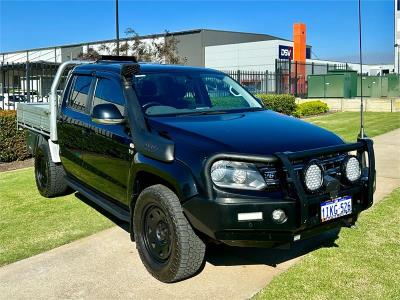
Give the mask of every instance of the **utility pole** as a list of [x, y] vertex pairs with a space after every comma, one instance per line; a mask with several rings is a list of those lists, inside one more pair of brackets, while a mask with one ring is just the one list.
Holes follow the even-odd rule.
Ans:
[[119, 15], [118, 0], [116, 0], [116, 12], [115, 10], [116, 16], [116, 21], [115, 19], [116, 27], [116, 42], [117, 46], [116, 51], [117, 56], [119, 56], [120, 47], [119, 34]]

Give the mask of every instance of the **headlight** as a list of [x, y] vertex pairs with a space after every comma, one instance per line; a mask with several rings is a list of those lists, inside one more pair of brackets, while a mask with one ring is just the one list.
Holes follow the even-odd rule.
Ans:
[[266, 184], [263, 178], [254, 164], [241, 162], [227, 161], [222, 160], [214, 163], [211, 168], [211, 178], [215, 185], [222, 187], [239, 189], [256, 190], [260, 190], [266, 187]]
[[360, 178], [361, 174], [361, 169], [359, 160], [354, 156], [349, 156], [344, 160], [343, 164], [343, 168], [344, 174], [347, 180], [351, 182], [355, 182], [356, 181]]
[[304, 167], [303, 172], [304, 183], [307, 189], [312, 192], [317, 191], [322, 186], [323, 182], [323, 172], [322, 168], [318, 163], [317, 161], [311, 161], [309, 164]]

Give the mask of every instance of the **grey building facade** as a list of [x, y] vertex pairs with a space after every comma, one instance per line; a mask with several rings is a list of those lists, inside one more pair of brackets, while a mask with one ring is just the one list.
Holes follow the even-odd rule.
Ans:
[[[205, 66], [205, 48], [211, 46], [231, 44], [252, 42], [274, 40], [288, 41], [281, 38], [265, 34], [238, 32], [218, 30], [202, 29], [196, 29], [187, 31], [171, 32], [170, 35], [175, 37], [178, 41], [177, 49], [179, 57], [188, 59], [186, 65], [199, 66]], [[97, 49], [102, 45], [115, 45], [116, 41], [113, 39], [108, 40], [96, 41], [77, 44], [40, 48], [23, 50], [4, 53], [0, 53], [0, 63], [22, 63], [28, 61], [32, 62], [41, 61], [55, 62], [60, 63], [75, 58], [81, 53], [85, 53], [89, 48], [93, 48], [101, 54], [109, 54]], [[155, 34], [153, 35], [140, 36], [142, 40], [164, 39], [164, 34]], [[132, 42], [133, 38], [121, 38], [120, 43]]]

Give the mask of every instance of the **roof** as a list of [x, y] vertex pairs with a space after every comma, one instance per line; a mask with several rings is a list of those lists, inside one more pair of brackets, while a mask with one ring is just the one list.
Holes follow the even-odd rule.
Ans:
[[[191, 29], [193, 30], [188, 30], [172, 32], [168, 32], [166, 36], [176, 36], [193, 34], [200, 33], [205, 31], [222, 32], [229, 33], [248, 34], [257, 35], [266, 39], [271, 40], [275, 39], [289, 41], [289, 40], [282, 38], [266, 34], [259, 33], [243, 32], [222, 30], [208, 29]], [[43, 47], [28, 49], [12, 51], [5, 52], [1, 52], [0, 54], [4, 54], [21, 53], [29, 51], [38, 51], [51, 49], [58, 48], [66, 48], [84, 46], [89, 45], [100, 44], [111, 43], [116, 41], [116, 39], [109, 39], [105, 40], [101, 40], [70, 44], [50, 46], [51, 47]], [[141, 39], [154, 38], [163, 37], [166, 33], [160, 33], [158, 34], [152, 34], [140, 36]], [[135, 39], [132, 37], [125, 38], [120, 38], [120, 42], [128, 41]]]
[[[211, 69], [199, 67], [184, 66], [176, 65], [159, 64], [143, 63], [139, 63], [141, 70], [146, 73], [149, 72], [201, 72], [216, 73], [220, 73], [219, 71]], [[127, 63], [132, 64], [132, 62], [98, 62], [98, 63], [78, 65], [75, 69], [77, 71], [103, 71], [107, 72], [120, 73], [122, 65], [127, 64]]]

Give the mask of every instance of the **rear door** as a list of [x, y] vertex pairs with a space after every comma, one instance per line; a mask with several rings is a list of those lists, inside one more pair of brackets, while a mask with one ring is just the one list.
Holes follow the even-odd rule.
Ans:
[[[83, 154], [84, 175], [84, 180], [90, 187], [123, 204], [127, 204], [127, 187], [130, 164], [130, 160], [133, 154], [130, 150], [129, 146], [132, 141], [128, 124], [116, 125], [108, 125], [98, 124], [89, 119], [89, 128], [88, 145]], [[91, 100], [90, 111], [92, 111], [95, 105], [107, 103], [111, 103], [117, 106], [122, 115], [126, 116], [125, 103], [121, 83], [117, 75], [105, 73], [96, 73], [93, 96]]]
[[87, 140], [89, 131], [90, 113], [89, 99], [93, 89], [93, 78], [90, 74], [76, 73], [72, 75], [67, 91], [64, 95], [64, 100], [61, 109], [57, 124], [58, 140], [60, 147], [61, 160], [65, 169], [67, 174], [81, 180], [83, 179], [82, 174], [83, 167], [82, 154], [87, 146]]

